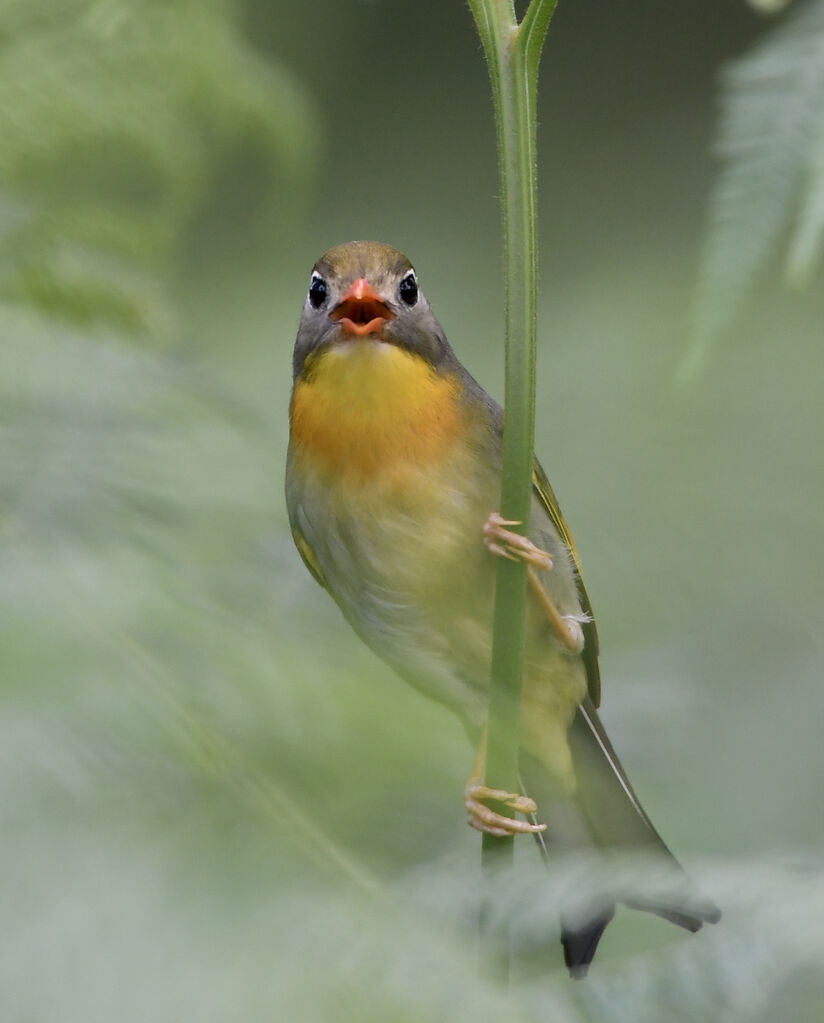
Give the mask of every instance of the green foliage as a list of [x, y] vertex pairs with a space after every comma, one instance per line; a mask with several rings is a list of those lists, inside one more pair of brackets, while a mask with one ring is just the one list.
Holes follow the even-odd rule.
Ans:
[[716, 148], [723, 164], [711, 201], [708, 236], [700, 277], [696, 313], [695, 342], [683, 369], [687, 374], [701, 367], [711, 344], [728, 323], [770, 256], [784, 244], [786, 276], [795, 285], [810, 280], [824, 245], [824, 0], [809, 0], [793, 9], [785, 21], [748, 55], [729, 66], [722, 82], [722, 113]]
[[162, 336], [172, 329], [175, 309], [168, 290], [188, 227], [233, 154], [245, 145], [263, 165], [274, 186], [298, 193], [315, 147], [315, 119], [300, 87], [282, 68], [257, 56], [238, 29], [235, 4], [214, 0], [22, 0], [2, 6], [0, 26], [0, 294], [76, 322], [95, 322]]

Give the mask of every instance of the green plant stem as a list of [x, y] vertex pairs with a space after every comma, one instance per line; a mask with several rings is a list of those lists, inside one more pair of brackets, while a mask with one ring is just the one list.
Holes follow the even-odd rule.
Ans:
[[[537, 210], [536, 101], [540, 53], [557, 0], [533, 0], [519, 25], [512, 0], [469, 0], [484, 48], [492, 86], [497, 133], [504, 229], [505, 275], [506, 373], [502, 487], [500, 510], [505, 519], [518, 521], [521, 533], [528, 530], [531, 500], [534, 436], [536, 321]], [[518, 791], [518, 741], [524, 647], [526, 591], [526, 564], [501, 558], [497, 567], [488, 723], [486, 781], [491, 787]], [[512, 862], [513, 839], [483, 835], [482, 870], [493, 886], [501, 883], [500, 873]], [[492, 927], [489, 903], [482, 912], [482, 925], [494, 970], [503, 982], [509, 977], [509, 937]], [[512, 813], [499, 805], [498, 812]]]

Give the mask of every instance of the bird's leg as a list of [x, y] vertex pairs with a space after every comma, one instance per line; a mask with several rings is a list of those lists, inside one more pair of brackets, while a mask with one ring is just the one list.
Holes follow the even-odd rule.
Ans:
[[552, 559], [550, 555], [536, 546], [526, 537], [505, 527], [519, 525], [519, 521], [503, 519], [498, 512], [492, 512], [483, 527], [484, 543], [492, 553], [513, 560], [524, 560], [528, 567], [528, 580], [542, 607], [559, 642], [571, 653], [580, 653], [584, 646], [584, 637], [580, 622], [575, 616], [562, 615], [540, 582], [536, 569], [552, 569]]
[[473, 769], [464, 790], [464, 800], [468, 815], [468, 823], [475, 829], [500, 837], [512, 836], [519, 834], [540, 832], [546, 829], [546, 824], [534, 824], [509, 817], [498, 813], [485, 805], [485, 800], [493, 800], [504, 804], [517, 812], [524, 814], [534, 814], [537, 808], [535, 802], [527, 796], [487, 787], [484, 782], [486, 766], [486, 725], [482, 735]]
[[515, 561], [522, 560], [531, 566], [549, 570], [552, 566], [552, 559], [550, 555], [536, 546], [525, 536], [510, 530], [505, 527], [520, 525], [518, 520], [504, 520], [498, 512], [492, 512], [483, 526], [484, 543], [492, 553]]
[[576, 616], [562, 615], [546, 591], [533, 568], [528, 567], [528, 582], [539, 601], [560, 643], [571, 653], [578, 654], [584, 649], [584, 635], [580, 621]]

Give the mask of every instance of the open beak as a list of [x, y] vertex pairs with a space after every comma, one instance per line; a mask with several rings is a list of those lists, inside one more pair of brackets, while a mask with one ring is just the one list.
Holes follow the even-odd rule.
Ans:
[[379, 331], [387, 321], [393, 319], [395, 315], [381, 299], [364, 278], [359, 278], [353, 282], [350, 288], [330, 314], [330, 318], [339, 322], [345, 332], [358, 336], [363, 336]]

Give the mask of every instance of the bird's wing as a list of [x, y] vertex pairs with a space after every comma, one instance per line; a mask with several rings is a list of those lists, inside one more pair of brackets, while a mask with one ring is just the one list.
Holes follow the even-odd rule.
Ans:
[[310, 545], [297, 524], [293, 521], [291, 525], [292, 536], [296, 547], [304, 563], [314, 578], [323, 588], [328, 590], [327, 583], [313, 551]]
[[[601, 703], [601, 683], [599, 661], [599, 642], [591, 604], [584, 585], [578, 552], [568, 526], [561, 512], [556, 498], [545, 473], [537, 459], [533, 458], [532, 484], [534, 492], [549, 517], [559, 536], [569, 549], [575, 569], [575, 582], [582, 610], [591, 620], [582, 623], [585, 645], [581, 655], [585, 666], [589, 698], [596, 709]], [[504, 416], [503, 410], [461, 366], [465, 384], [478, 398], [486, 408], [492, 424], [496, 443], [495, 458], [501, 460]]]
[[576, 571], [576, 585], [582, 609], [590, 620], [582, 624], [585, 643], [582, 655], [587, 675], [587, 685], [589, 697], [596, 708], [600, 705], [601, 693], [601, 682], [598, 656], [599, 652], [598, 636], [591, 605], [583, 580], [579, 556], [574, 541], [546, 475], [539, 462], [534, 458], [532, 479], [534, 491], [559, 534], [571, 553]]

